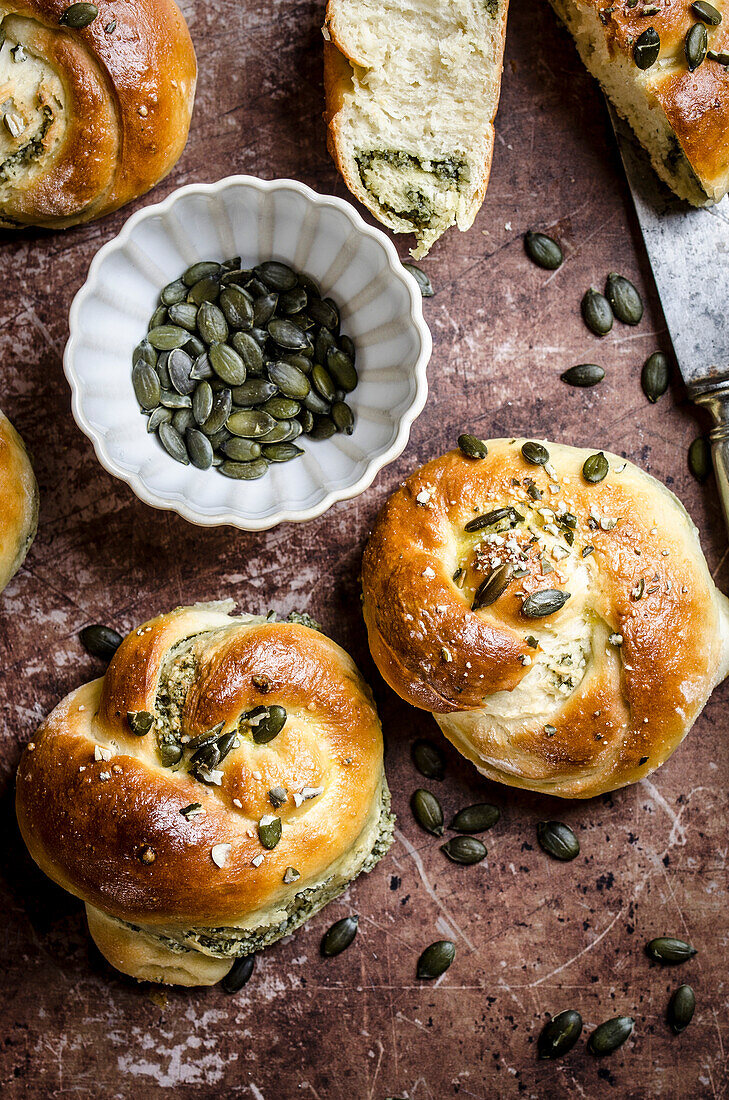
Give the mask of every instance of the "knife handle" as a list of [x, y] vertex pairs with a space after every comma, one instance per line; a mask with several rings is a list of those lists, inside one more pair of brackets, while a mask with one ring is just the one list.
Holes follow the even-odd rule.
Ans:
[[712, 455], [717, 484], [724, 514], [725, 524], [729, 533], [729, 381], [724, 381], [708, 389], [693, 395], [693, 401], [706, 408], [711, 414], [714, 424], [709, 436], [711, 443]]

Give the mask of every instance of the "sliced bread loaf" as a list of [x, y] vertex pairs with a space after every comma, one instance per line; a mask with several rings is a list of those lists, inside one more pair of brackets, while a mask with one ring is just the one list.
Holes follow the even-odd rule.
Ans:
[[414, 233], [418, 241], [412, 255], [422, 257], [449, 226], [469, 229], [484, 198], [490, 170], [494, 140], [494, 121], [499, 99], [508, 0], [351, 0], [329, 0], [323, 32], [325, 39], [325, 79], [329, 149], [350, 191], [385, 225], [397, 232]]

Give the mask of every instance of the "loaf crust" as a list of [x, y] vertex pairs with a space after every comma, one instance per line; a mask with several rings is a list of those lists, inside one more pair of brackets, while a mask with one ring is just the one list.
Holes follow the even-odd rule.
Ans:
[[6, 120], [0, 140], [0, 227], [9, 228], [30, 225], [60, 228], [101, 217], [149, 190], [174, 167], [186, 143], [196, 86], [195, 54], [185, 20], [172, 0], [98, 0], [99, 15], [82, 30], [60, 26], [60, 18], [69, 5], [65, 0], [0, 0], [0, 26], [6, 39], [0, 51], [0, 96], [4, 119], [13, 115], [12, 133]]
[[21, 566], [36, 534], [38, 515], [38, 488], [31, 463], [22, 440], [8, 419], [0, 412], [0, 518], [0, 593]]
[[[715, 686], [729, 669], [729, 603], [712, 582], [691, 519], [669, 490], [629, 462], [609, 454], [610, 473], [600, 484], [589, 484], [581, 474], [590, 451], [547, 443], [552, 465], [548, 469], [528, 464], [521, 455], [521, 440], [489, 440], [486, 460], [470, 460], [456, 450], [421, 467], [391, 496], [378, 517], [363, 558], [364, 615], [372, 654], [384, 678], [407, 702], [433, 712], [444, 733], [489, 779], [567, 797], [588, 797], [636, 781], [663, 763], [683, 739]], [[475, 589], [499, 561], [510, 561], [528, 573], [513, 579], [502, 596], [481, 610], [471, 610]], [[572, 593], [562, 609], [542, 619], [528, 619], [521, 610], [525, 596], [549, 587]], [[463, 528], [475, 516], [513, 505], [525, 519], [499, 533], [499, 525], [468, 535]], [[576, 527], [562, 527], [554, 514], [574, 514]], [[467, 580], [461, 589], [451, 577], [461, 566]], [[528, 479], [541, 498], [531, 498]]]

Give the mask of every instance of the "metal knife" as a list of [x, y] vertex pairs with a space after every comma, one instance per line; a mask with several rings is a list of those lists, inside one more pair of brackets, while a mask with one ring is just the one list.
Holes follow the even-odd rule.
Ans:
[[609, 105], [612, 122], [677, 361], [691, 399], [709, 410], [715, 424], [710, 434], [713, 461], [727, 528], [729, 532], [729, 195], [712, 207], [694, 208], [673, 195], [658, 177], [629, 126]]

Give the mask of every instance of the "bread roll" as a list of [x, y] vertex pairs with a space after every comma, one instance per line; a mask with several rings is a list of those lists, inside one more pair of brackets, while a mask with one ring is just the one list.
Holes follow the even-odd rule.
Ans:
[[324, 27], [326, 111], [329, 150], [350, 191], [384, 224], [398, 233], [415, 233], [418, 244], [412, 255], [422, 258], [446, 229], [454, 225], [466, 231], [472, 224], [484, 198], [490, 170], [494, 140], [494, 121], [499, 100], [508, 0], [416, 0], [415, 4], [397, 0], [377, 5], [360, 0], [329, 0]]
[[[277, 623], [250, 616], [230, 617], [232, 602], [179, 608], [145, 623], [124, 640], [103, 678], [76, 689], [50, 714], [23, 753], [17, 778], [17, 816], [28, 850], [47, 875], [86, 903], [91, 935], [112, 965], [136, 978], [183, 985], [208, 985], [220, 980], [237, 956], [249, 954], [291, 932], [341, 892], [362, 871], [370, 871], [391, 844], [393, 824], [384, 772], [381, 729], [370, 691], [346, 652], [319, 632], [296, 623]], [[270, 725], [284, 707], [286, 720], [277, 735]]]
[[563, 797], [590, 797], [650, 775], [677, 748], [729, 666], [729, 602], [713, 585], [695, 528], [676, 496], [633, 464], [606, 452], [609, 473], [597, 484], [587, 481], [582, 468], [591, 451], [547, 442], [548, 465], [532, 465], [522, 455], [523, 440], [489, 440], [486, 459], [468, 459], [458, 449], [421, 467], [393, 494], [377, 518], [363, 561], [364, 612], [372, 654], [383, 677], [404, 700], [433, 713], [443, 732], [487, 778]]
[[38, 489], [32, 466], [22, 440], [7, 418], [0, 411], [0, 593], [22, 564], [36, 534], [38, 515]]
[[[618, 112], [628, 121], [649, 154], [656, 172], [678, 196], [697, 206], [718, 202], [729, 189], [729, 73], [725, 65], [708, 57], [691, 73], [686, 57], [686, 34], [701, 21], [688, 0], [664, 0], [659, 4], [632, 3], [628, 0], [551, 0], [552, 6], [571, 31], [581, 57], [589, 71], [597, 78]], [[706, 26], [709, 49], [729, 61], [729, 6], [722, 0], [715, 0], [712, 6], [726, 17], [718, 27]], [[659, 38], [660, 51], [655, 63], [643, 71], [633, 56], [639, 37], [652, 28]]]
[[1, 0], [0, 5], [0, 228], [30, 225], [60, 228], [101, 217], [149, 190], [173, 168], [187, 140], [196, 82], [196, 58], [185, 20], [172, 0], [98, 0], [98, 16], [81, 29], [61, 24], [70, 8], [66, 0]]

